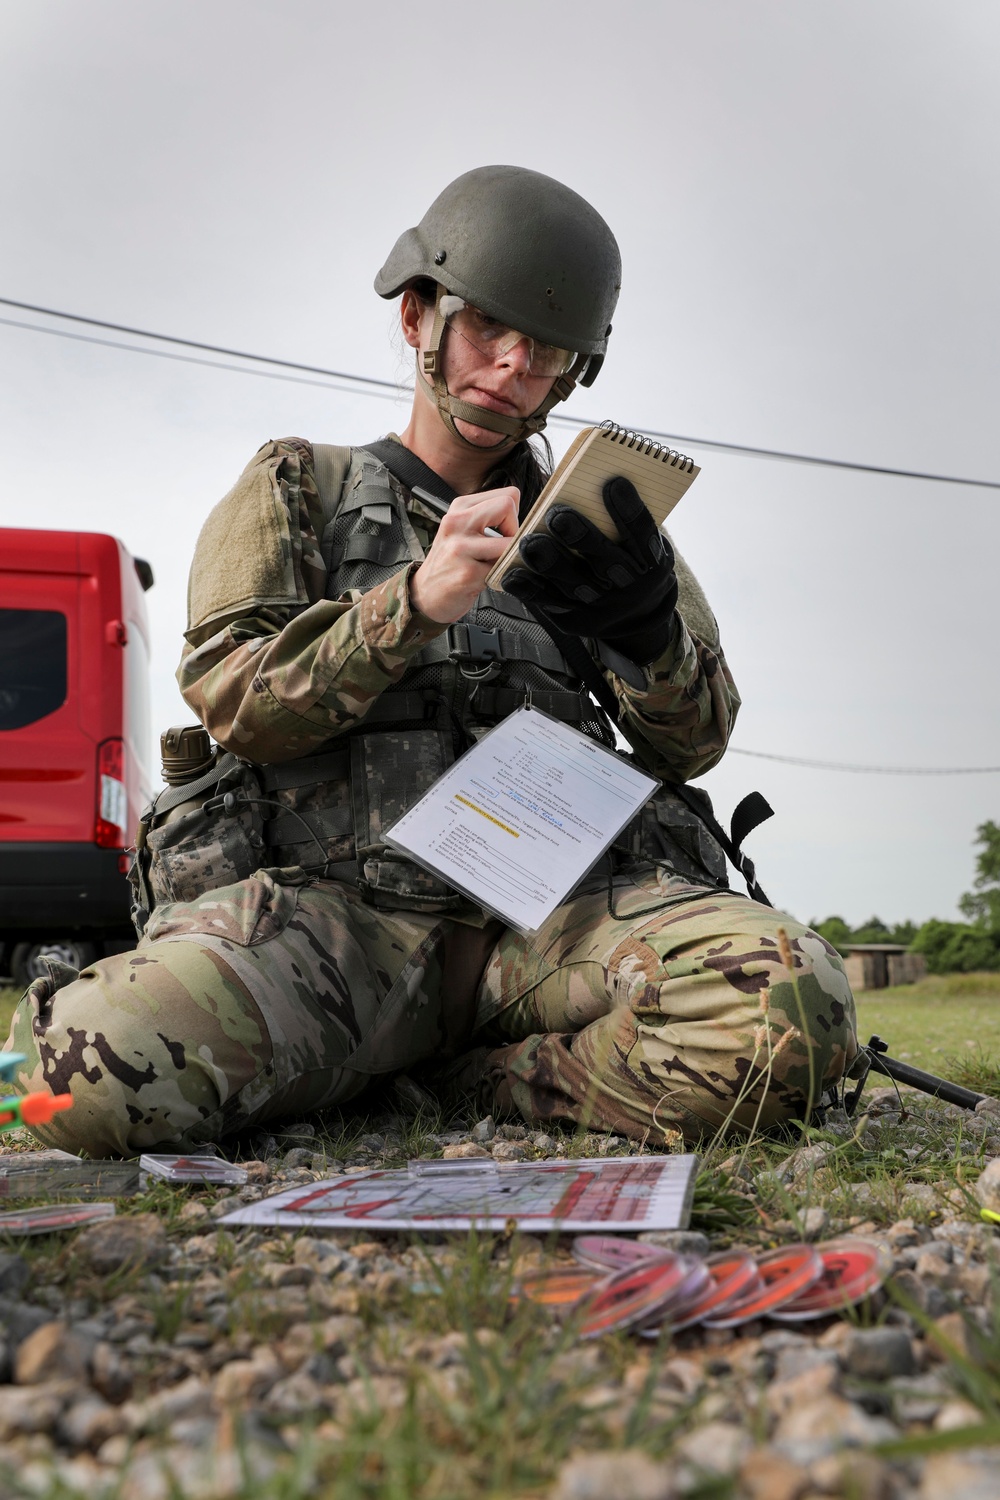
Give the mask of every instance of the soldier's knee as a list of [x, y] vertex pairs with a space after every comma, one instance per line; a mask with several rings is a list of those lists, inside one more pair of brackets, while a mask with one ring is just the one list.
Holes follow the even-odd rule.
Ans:
[[815, 1103], [821, 1089], [838, 1081], [857, 1053], [857, 1026], [854, 999], [841, 957], [822, 936], [789, 919], [778, 934], [777, 951], [771, 966], [762, 1017], [765, 1031], [767, 1066], [786, 1091], [797, 1091]]
[[801, 925], [796, 932], [785, 932], [785, 942], [780, 942], [779, 954], [785, 974], [776, 977], [778, 983], [786, 978], [792, 984], [806, 984], [813, 1004], [820, 1012], [833, 1020], [839, 1032], [848, 1026], [853, 1029], [855, 1018], [854, 999], [841, 955], [821, 935]]
[[50, 989], [32, 986], [16, 1012], [10, 1045], [28, 1058], [17, 1081], [24, 1090], [44, 1089], [73, 1095], [74, 1106], [34, 1133], [44, 1144], [96, 1156], [131, 1155], [158, 1146], [185, 1146], [221, 1135], [221, 1112], [227, 1101], [258, 1073], [270, 1058], [270, 1041], [252, 1006], [233, 1004], [231, 990], [239, 984], [211, 952], [193, 943], [169, 943], [102, 960], [77, 979]]

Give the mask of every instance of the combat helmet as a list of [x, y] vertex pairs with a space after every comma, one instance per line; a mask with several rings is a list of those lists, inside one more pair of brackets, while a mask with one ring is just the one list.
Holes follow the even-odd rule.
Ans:
[[[577, 384], [591, 385], [604, 360], [620, 287], [621, 265], [617, 243], [607, 223], [585, 199], [553, 178], [525, 168], [499, 165], [476, 168], [455, 179], [433, 202], [418, 225], [402, 233], [375, 280], [375, 291], [389, 299], [423, 278], [438, 283], [432, 338], [420, 365], [432, 384], [418, 377], [416, 387], [432, 397], [449, 429], [465, 443], [454, 424], [457, 418], [505, 435], [504, 447], [542, 430], [551, 407], [568, 397]], [[441, 369], [440, 350], [448, 298], [458, 298], [525, 335], [576, 355], [569, 369], [558, 375], [542, 404], [527, 419], [494, 412], [450, 396]]]

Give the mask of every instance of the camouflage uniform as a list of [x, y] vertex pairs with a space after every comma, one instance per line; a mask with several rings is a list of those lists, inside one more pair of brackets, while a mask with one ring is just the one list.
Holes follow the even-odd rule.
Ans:
[[[603, 880], [584, 885], [529, 941], [467, 903], [434, 890], [393, 910], [389, 883], [367, 865], [356, 834], [327, 829], [324, 852], [342, 872], [339, 881], [307, 875], [301, 836], [277, 836], [275, 867], [192, 900], [158, 906], [136, 952], [102, 960], [78, 978], [59, 968], [31, 986], [16, 1014], [9, 1046], [29, 1054], [20, 1085], [72, 1091], [77, 1105], [38, 1133], [44, 1141], [101, 1154], [212, 1140], [245, 1126], [350, 1099], [372, 1078], [461, 1052], [470, 1042], [490, 1042], [484, 1085], [528, 1119], [567, 1119], [660, 1142], [677, 1129], [689, 1138], [726, 1120], [765, 1124], [801, 1111], [806, 1098], [840, 1075], [856, 1048], [853, 1000], [835, 950], [798, 923], [709, 882], [696, 826], [677, 830], [667, 862], [624, 861], [614, 879], [613, 900]], [[265, 445], [205, 528], [193, 568], [190, 628], [178, 676], [185, 699], [219, 742], [261, 767], [292, 767], [272, 795], [293, 817], [308, 809], [316, 788], [295, 784], [295, 762], [349, 743], [416, 677], [416, 658], [446, 629], [411, 608], [408, 564], [372, 587], [326, 597], [333, 574], [310, 445], [289, 440]], [[710, 768], [722, 755], [739, 702], [723, 656], [679, 619], [668, 648], [636, 687], [609, 673], [629, 734], [650, 772], [683, 781]], [[437, 514], [394, 482], [416, 558], [432, 539]], [[390, 801], [378, 803], [377, 766], [366, 749], [357, 768], [374, 837]], [[206, 563], [214, 523], [226, 554]], [[361, 887], [343, 875], [361, 861]]]

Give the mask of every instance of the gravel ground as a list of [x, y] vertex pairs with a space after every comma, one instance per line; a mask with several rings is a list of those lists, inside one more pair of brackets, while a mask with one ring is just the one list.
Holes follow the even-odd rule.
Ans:
[[[625, 1334], [584, 1345], [540, 1309], [510, 1310], [507, 1293], [519, 1270], [570, 1258], [569, 1242], [450, 1237], [418, 1246], [404, 1236], [221, 1229], [216, 1221], [234, 1205], [341, 1170], [400, 1164], [414, 1144], [412, 1124], [389, 1112], [331, 1153], [330, 1138], [307, 1124], [256, 1141], [248, 1186], [234, 1194], [160, 1186], [137, 1200], [121, 1200], [117, 1219], [71, 1235], [2, 1243], [0, 1272], [0, 1494], [162, 1500], [177, 1496], [488, 1497], [558, 1500], [668, 1500], [675, 1496], [791, 1500], [988, 1500], [1000, 1495], [1000, 1340], [993, 1322], [996, 1231], [979, 1220], [976, 1187], [992, 1203], [1000, 1191], [1000, 1101], [973, 1115], [920, 1098], [901, 1116], [894, 1093], [873, 1093], [864, 1121], [833, 1118], [812, 1144], [731, 1155], [704, 1175], [692, 1232], [652, 1238], [705, 1252], [738, 1243], [754, 1249], [847, 1232], [876, 1236], [892, 1253], [892, 1282], [856, 1315], [788, 1327], [760, 1321], [734, 1331], [692, 1329], [654, 1344]], [[622, 1141], [541, 1133], [484, 1123], [418, 1136], [421, 1155], [457, 1154], [471, 1145], [504, 1160], [636, 1150]]]

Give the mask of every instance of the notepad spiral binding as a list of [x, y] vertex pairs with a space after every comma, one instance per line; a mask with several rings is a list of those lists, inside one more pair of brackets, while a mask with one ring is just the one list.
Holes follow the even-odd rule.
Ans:
[[638, 450], [684, 472], [690, 472], [695, 466], [693, 460], [681, 453], [630, 429], [622, 428], [610, 419], [600, 424], [600, 431], [607, 434], [608, 440], [629, 448]]

